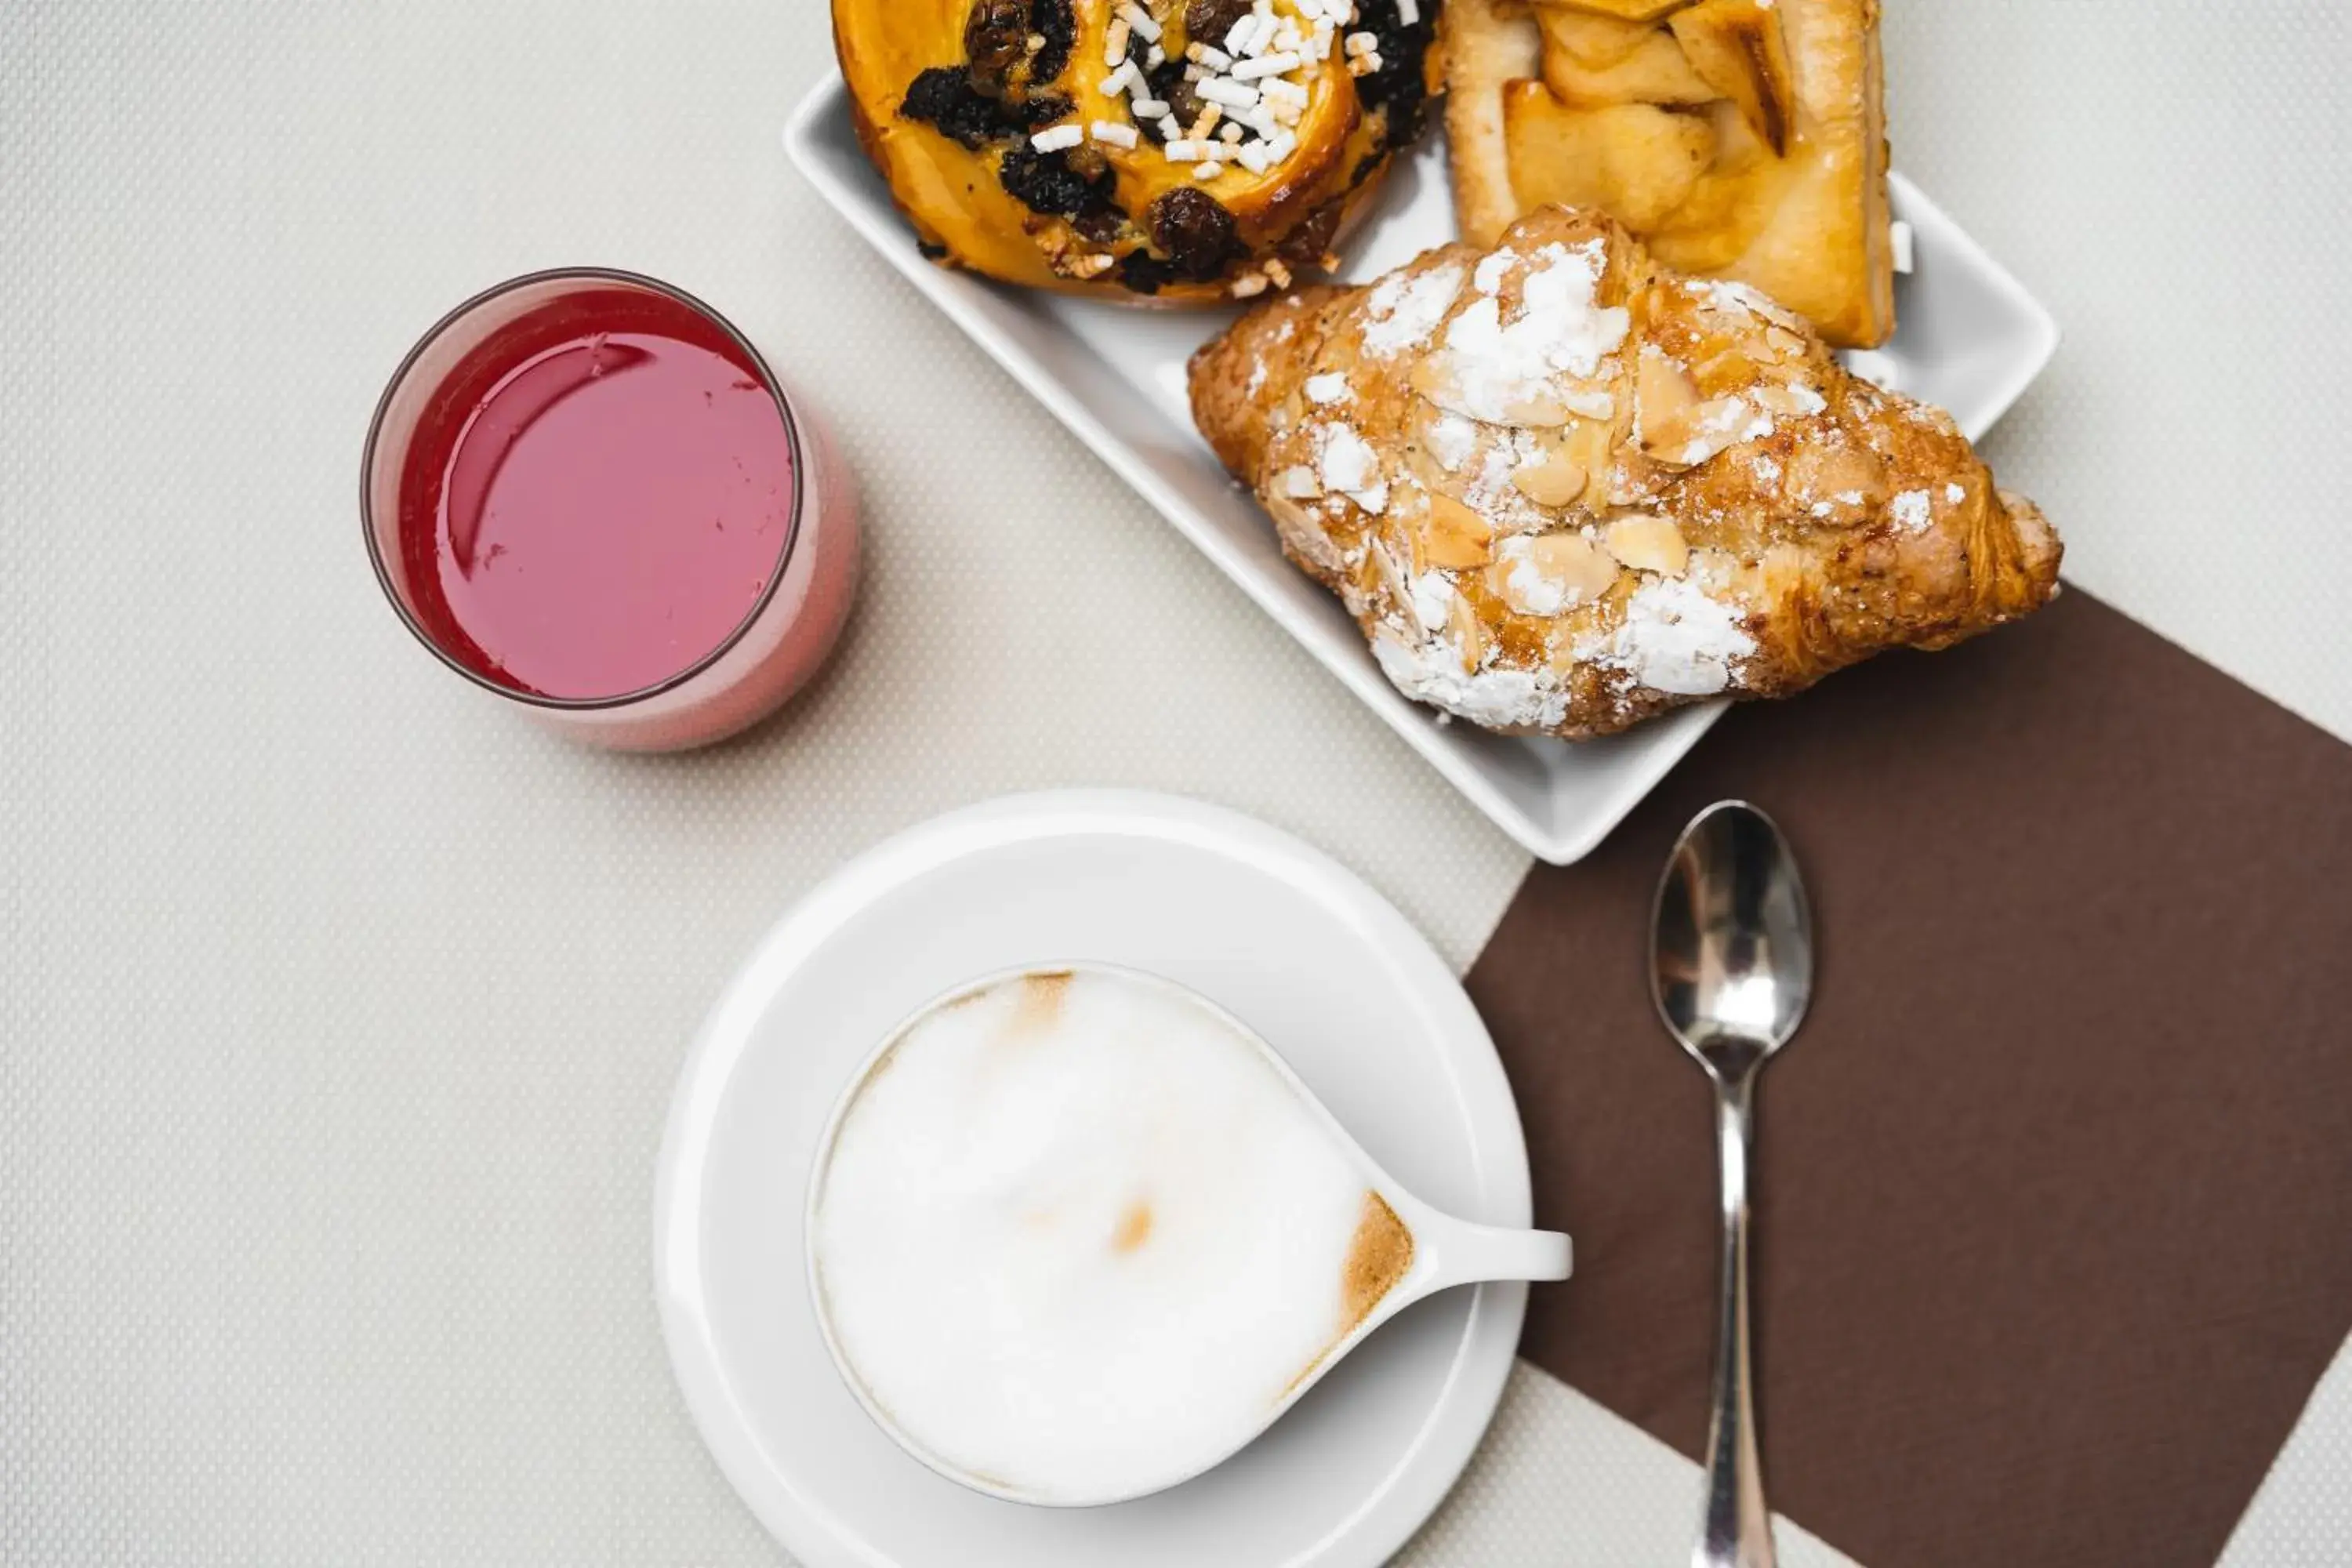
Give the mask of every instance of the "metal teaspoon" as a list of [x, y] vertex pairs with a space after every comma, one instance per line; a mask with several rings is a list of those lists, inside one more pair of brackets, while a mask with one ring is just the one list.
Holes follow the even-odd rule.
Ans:
[[1814, 970], [1808, 900], [1792, 854], [1772, 819], [1745, 802], [1725, 800], [1699, 814], [1681, 834], [1662, 877], [1654, 910], [1653, 994], [1660, 1015], [1670, 1032], [1707, 1072], [1716, 1088], [1722, 1225], [1719, 1312], [1707, 1453], [1707, 1487], [1701, 1537], [1692, 1555], [1693, 1568], [1773, 1568], [1776, 1561], [1760, 1469], [1752, 1390], [1748, 1299], [1749, 1175], [1755, 1079], [1764, 1061], [1792, 1037], [1808, 1007]]

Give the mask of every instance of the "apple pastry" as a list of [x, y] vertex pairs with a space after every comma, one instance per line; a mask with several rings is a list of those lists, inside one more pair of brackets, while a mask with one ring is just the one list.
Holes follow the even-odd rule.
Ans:
[[1612, 733], [1667, 710], [1718, 696], [1784, 696], [1889, 647], [1941, 647], [2034, 610], [2055, 594], [2062, 545], [2032, 503], [2000, 490], [1948, 415], [1852, 377], [1803, 320], [1745, 284], [1676, 275], [1605, 214], [1546, 207], [1518, 221], [1491, 252], [1459, 243], [1432, 251], [1365, 288], [1313, 286], [1256, 307], [1192, 361], [1191, 395], [1196, 422], [1225, 465], [1264, 500], [1289, 557], [1343, 600], [1389, 679], [1408, 696], [1493, 730], [1582, 739]]
[[1433, 82], [1437, 0], [834, 0], [835, 37], [861, 142], [933, 258], [1017, 283], [1171, 303], [1246, 296], [1288, 286], [1294, 268], [1324, 266], [1397, 149], [1417, 136]]
[[1893, 331], [1893, 265], [1875, 0], [1449, 0], [1444, 31], [1447, 116], [1457, 213], [1464, 238], [1486, 246], [1517, 216], [1545, 204], [1601, 207], [1629, 227], [1663, 264], [1696, 277], [1747, 281], [1807, 318], [1834, 345], [1875, 347]]

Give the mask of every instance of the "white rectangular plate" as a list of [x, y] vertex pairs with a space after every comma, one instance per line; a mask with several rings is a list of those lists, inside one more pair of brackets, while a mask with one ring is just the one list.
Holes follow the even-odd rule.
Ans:
[[[1587, 855], [1719, 717], [1721, 704], [1688, 709], [1605, 741], [1577, 742], [1489, 735], [1406, 700], [1387, 682], [1341, 606], [1283, 559], [1271, 525], [1253, 498], [1232, 481], [1192, 426], [1184, 372], [1190, 353], [1234, 318], [1234, 310], [1152, 310], [1002, 286], [928, 262], [854, 135], [845, 88], [836, 74], [813, 92], [794, 114], [784, 137], [790, 157], [816, 188], [878, 252], [1503, 829], [1541, 859], [1563, 865]], [[1897, 280], [1899, 330], [1872, 369], [1905, 392], [1947, 407], [1972, 439], [1983, 434], [2047, 363], [2058, 339], [2051, 315], [1942, 212], [1899, 175], [1891, 180], [1895, 211], [1915, 231], [1915, 272]], [[1346, 278], [1370, 278], [1456, 237], [1441, 137], [1433, 137], [1396, 165], [1351, 247]]]

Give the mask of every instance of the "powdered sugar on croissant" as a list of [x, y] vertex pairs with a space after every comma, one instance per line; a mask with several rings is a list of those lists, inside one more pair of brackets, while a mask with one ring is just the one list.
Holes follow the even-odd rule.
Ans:
[[1674, 276], [1605, 216], [1549, 207], [1519, 221], [1492, 253], [1446, 246], [1362, 289], [1312, 288], [1258, 308], [1194, 357], [1191, 388], [1196, 420], [1226, 465], [1265, 500], [1290, 557], [1341, 597], [1391, 680], [1408, 695], [1488, 728], [1586, 739], [1716, 695], [1782, 696], [1890, 646], [1941, 647], [2039, 607], [2055, 592], [2061, 545], [2032, 503], [2001, 493], [1948, 416], [1850, 376], [1804, 322], [1743, 285]]

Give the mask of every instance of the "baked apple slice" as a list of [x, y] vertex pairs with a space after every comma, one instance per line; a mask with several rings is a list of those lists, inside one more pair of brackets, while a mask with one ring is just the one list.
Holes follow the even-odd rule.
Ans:
[[1660, 225], [1682, 205], [1711, 162], [1717, 136], [1706, 117], [1638, 102], [1584, 108], [1562, 104], [1542, 81], [1512, 82], [1505, 94], [1506, 132], [1518, 196], [1535, 205], [1592, 206], [1610, 212], [1637, 232]]
[[1798, 310], [1839, 347], [1875, 347], [1894, 330], [1893, 251], [1875, 0], [1446, 0], [1444, 48], [1450, 159], [1459, 230], [1473, 244], [1491, 244], [1517, 217], [1548, 202], [1598, 206], [1632, 226], [1663, 261], [1692, 274], [1747, 282]]
[[1796, 112], [1789, 58], [1781, 28], [1780, 9], [1773, 0], [1701, 0], [1669, 17], [1668, 27], [1688, 68], [1718, 95], [1734, 102], [1757, 135], [1777, 155], [1785, 155]]
[[[1541, 8], [1535, 14], [1544, 35], [1543, 78], [1563, 102], [1580, 108], [1621, 103], [1702, 104], [1725, 95], [1696, 69], [1674, 34], [1662, 28], [1558, 8]], [[1626, 30], [1634, 35], [1629, 45], [1624, 39]]]
[[1691, 0], [1539, 0], [1541, 7], [1576, 10], [1632, 22], [1650, 22], [1665, 16]]

